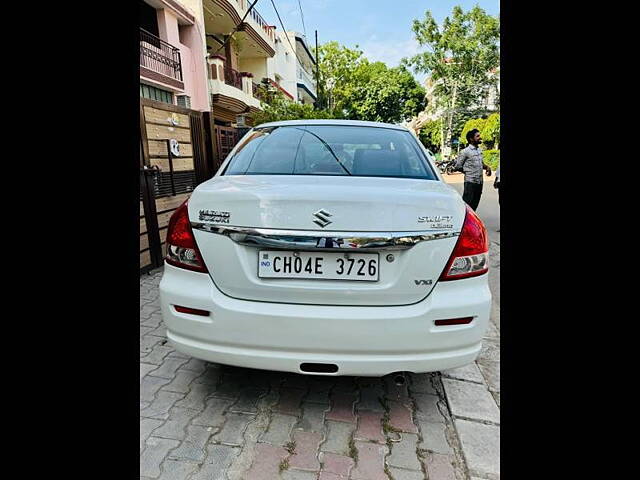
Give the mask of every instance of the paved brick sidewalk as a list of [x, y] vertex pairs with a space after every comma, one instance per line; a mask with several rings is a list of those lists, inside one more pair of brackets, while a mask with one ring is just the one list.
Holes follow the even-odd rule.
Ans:
[[500, 362], [500, 311], [499, 300], [500, 244], [493, 240], [490, 245], [490, 284], [492, 288], [493, 300], [490, 324], [483, 341], [483, 349], [475, 362], [463, 368], [442, 372], [442, 379], [446, 399], [450, 409], [465, 462], [471, 479], [499, 479], [500, 475]]
[[[474, 473], [490, 478], [491, 472], [479, 470], [471, 455], [468, 444], [484, 437], [476, 432], [479, 424], [490, 429], [496, 421], [495, 412], [484, 405], [486, 418], [464, 410], [467, 404], [445, 399], [444, 386], [452, 392], [450, 384], [479, 389], [491, 385], [488, 364], [478, 361], [482, 382], [474, 366], [461, 373], [449, 372], [444, 379], [438, 374], [410, 375], [406, 386], [398, 387], [389, 378], [347, 377], [320, 377], [236, 368], [207, 363], [181, 355], [167, 344], [159, 310], [158, 287], [161, 271], [140, 278], [140, 474], [142, 479], [183, 480], [266, 480], [273, 479], [296, 480], [361, 480], [394, 479], [465, 480], [469, 478], [466, 462], [474, 466]], [[496, 348], [488, 346], [482, 359], [495, 361]], [[499, 383], [496, 398], [499, 403]]]

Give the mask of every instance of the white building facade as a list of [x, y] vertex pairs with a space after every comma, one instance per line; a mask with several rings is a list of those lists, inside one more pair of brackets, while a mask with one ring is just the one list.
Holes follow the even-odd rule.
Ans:
[[307, 104], [313, 104], [317, 99], [315, 76], [316, 60], [309, 47], [303, 34], [292, 32], [276, 32], [275, 55], [267, 61], [268, 76], [281, 88], [286, 97], [298, 103]]

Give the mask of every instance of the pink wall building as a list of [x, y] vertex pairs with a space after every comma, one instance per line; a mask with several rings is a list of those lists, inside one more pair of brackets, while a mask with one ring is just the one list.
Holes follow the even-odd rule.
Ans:
[[140, 93], [143, 97], [183, 106], [200, 111], [210, 111], [210, 106], [207, 81], [206, 56], [202, 11], [202, 0], [138, 0], [140, 12]]

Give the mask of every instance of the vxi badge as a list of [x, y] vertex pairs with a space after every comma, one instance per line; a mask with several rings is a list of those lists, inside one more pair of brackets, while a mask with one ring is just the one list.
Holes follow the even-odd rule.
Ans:
[[228, 224], [230, 220], [230, 212], [210, 210], [199, 210], [199, 220], [204, 221], [218, 223], [224, 223]]

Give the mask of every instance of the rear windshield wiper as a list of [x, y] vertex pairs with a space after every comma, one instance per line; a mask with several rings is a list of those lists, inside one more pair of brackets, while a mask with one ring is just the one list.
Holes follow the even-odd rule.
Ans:
[[326, 141], [321, 138], [321, 137], [310, 131], [305, 129], [300, 129], [302, 130], [308, 133], [309, 133], [320, 140], [323, 144], [329, 151], [331, 154], [336, 160], [341, 167], [347, 174], [348, 175], [352, 175], [352, 173], [346, 168], [342, 162], [334, 152]]

